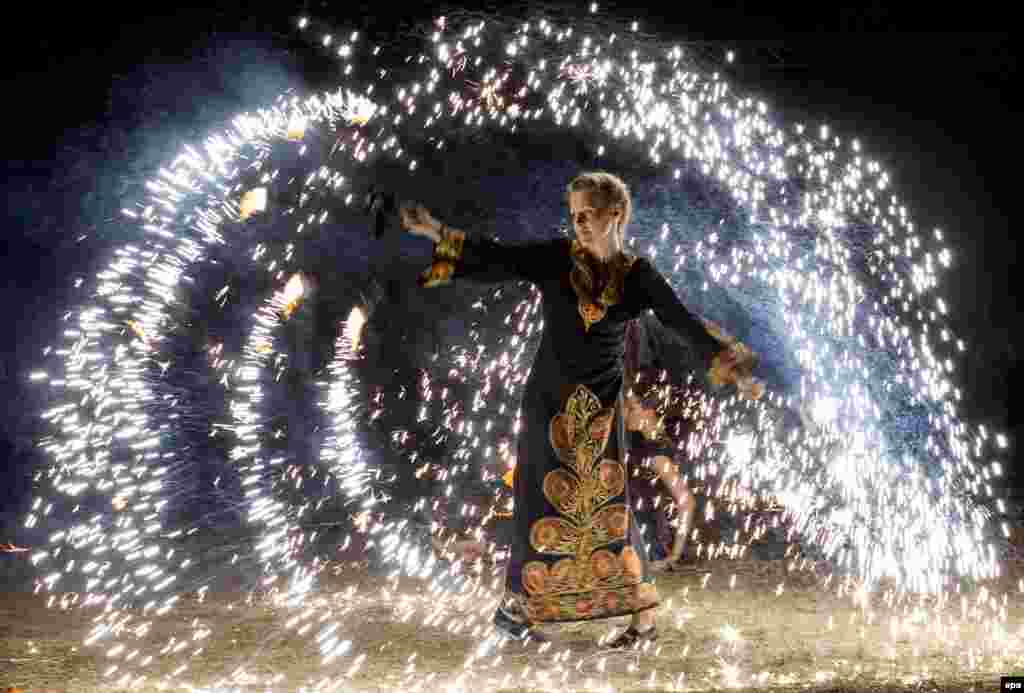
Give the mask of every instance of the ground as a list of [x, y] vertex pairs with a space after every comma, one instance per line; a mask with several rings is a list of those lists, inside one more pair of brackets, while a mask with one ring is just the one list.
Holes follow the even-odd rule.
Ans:
[[[109, 657], [112, 640], [88, 647], [82, 643], [100, 609], [46, 609], [47, 596], [7, 594], [0, 598], [0, 688], [13, 685], [25, 691], [113, 692], [123, 671], [143, 672], [150, 678], [136, 690], [157, 690], [159, 678], [186, 663], [190, 666], [174, 680], [213, 690], [241, 690], [296, 691], [303, 687], [345, 691], [585, 691], [648, 691], [746, 689], [841, 691], [997, 691], [1000, 675], [1024, 674], [1024, 570], [1011, 565], [1004, 579], [951, 598], [941, 607], [918, 598], [895, 600], [883, 590], [858, 607], [852, 595], [839, 595], [836, 580], [825, 586], [820, 571], [802, 570], [793, 561], [719, 560], [689, 562], [684, 572], [660, 576], [657, 583], [665, 606], [658, 615], [660, 641], [643, 653], [615, 653], [601, 648], [599, 639], [624, 623], [624, 619], [544, 627], [552, 642], [544, 645], [508, 643], [492, 649], [488, 637], [498, 572], [486, 569], [458, 595], [443, 597], [424, 580], [373, 576], [364, 566], [350, 563], [324, 574], [320, 597], [308, 596], [304, 612], [259, 595], [208, 594], [202, 603], [190, 595], [139, 638], [122, 631], [126, 649]], [[351, 649], [325, 665], [316, 640], [320, 624], [338, 623], [338, 640], [351, 640]], [[125, 654], [136, 647], [156, 657], [144, 669], [125, 669]], [[105, 679], [102, 674], [119, 662], [120, 668]], [[186, 656], [202, 647], [199, 657]]]

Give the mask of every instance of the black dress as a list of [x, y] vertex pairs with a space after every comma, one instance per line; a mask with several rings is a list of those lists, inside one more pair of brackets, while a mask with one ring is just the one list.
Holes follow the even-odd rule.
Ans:
[[622, 393], [624, 337], [627, 322], [651, 308], [662, 323], [692, 344], [707, 364], [725, 347], [679, 301], [674, 291], [648, 260], [624, 254], [603, 266], [593, 261], [578, 242], [564, 239], [512, 247], [449, 229], [434, 247], [433, 265], [421, 275], [421, 285], [431, 287], [464, 277], [482, 282], [531, 281], [543, 295], [544, 332], [524, 391], [514, 479], [513, 541], [505, 581], [505, 606], [535, 623], [591, 620], [630, 615], [658, 606], [659, 597], [648, 570], [644, 546], [631, 512], [627, 475], [623, 459]]

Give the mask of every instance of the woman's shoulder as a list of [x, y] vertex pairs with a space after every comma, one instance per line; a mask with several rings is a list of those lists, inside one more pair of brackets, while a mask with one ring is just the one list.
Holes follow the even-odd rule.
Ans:
[[643, 280], [650, 277], [651, 274], [656, 272], [653, 265], [648, 258], [642, 255], [635, 255], [625, 254], [625, 259], [624, 263], [626, 267], [625, 277], [627, 281], [631, 281]]
[[535, 240], [511, 244], [503, 247], [521, 250], [525, 252], [529, 252], [530, 257], [536, 258], [539, 261], [557, 260], [569, 254], [569, 250], [571, 241], [565, 237], [541, 240]]
[[657, 271], [649, 259], [641, 255], [634, 256], [630, 266], [626, 271], [623, 281], [623, 289], [625, 302], [630, 305], [634, 305], [638, 301], [643, 302], [645, 296], [649, 295], [658, 275]]

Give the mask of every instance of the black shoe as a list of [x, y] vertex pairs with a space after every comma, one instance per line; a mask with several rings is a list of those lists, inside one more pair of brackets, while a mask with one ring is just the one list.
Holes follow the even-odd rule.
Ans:
[[632, 649], [643, 643], [656, 641], [658, 636], [656, 626], [653, 626], [646, 630], [641, 632], [630, 626], [623, 632], [606, 644], [606, 647], [614, 649]]
[[534, 630], [528, 623], [518, 621], [509, 616], [503, 609], [499, 608], [495, 612], [493, 622], [495, 627], [500, 634], [508, 638], [523, 641], [529, 640], [541, 643], [549, 641], [544, 635]]

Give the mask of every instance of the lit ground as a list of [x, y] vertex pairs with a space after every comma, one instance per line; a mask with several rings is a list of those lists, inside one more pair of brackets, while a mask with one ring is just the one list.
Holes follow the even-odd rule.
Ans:
[[[1024, 598], [1018, 581], [1024, 572], [1012, 567], [1006, 579], [952, 600], [943, 609], [906, 603], [891, 608], [879, 594], [866, 612], [809, 572], [788, 571], [785, 562], [715, 560], [690, 565], [687, 572], [658, 578], [663, 599], [672, 603], [659, 614], [660, 641], [645, 653], [610, 654], [597, 641], [622, 621], [606, 621], [546, 628], [552, 643], [542, 646], [503, 645], [497, 653], [487, 648], [487, 622], [494, 605], [490, 576], [478, 590], [442, 599], [424, 583], [409, 579], [390, 581], [355, 568], [331, 578], [326, 598], [291, 630], [286, 624], [297, 612], [258, 601], [228, 609], [228, 595], [210, 595], [204, 604], [188, 599], [139, 640], [121, 633], [129, 651], [135, 647], [156, 657], [145, 669], [153, 681], [187, 662], [190, 667], [175, 680], [217, 689], [295, 691], [305, 686], [342, 691], [541, 691], [653, 691], [725, 689], [852, 691], [914, 690], [997, 691], [999, 675], [1024, 674]], [[97, 611], [46, 609], [43, 597], [7, 594], [0, 599], [0, 688], [14, 685], [26, 691], [112, 691], [124, 667], [105, 680], [100, 674], [122, 658], [107, 658], [110, 642], [86, 649], [81, 643]], [[338, 639], [353, 641], [350, 650], [325, 666], [316, 641], [317, 621], [339, 622]], [[159, 655], [170, 635], [189, 641], [182, 651], [168, 656]], [[208, 625], [213, 634], [204, 640], [190, 641], [194, 624]], [[200, 657], [189, 659], [187, 654], [205, 645]], [[295, 631], [304, 623], [312, 624], [303, 635]], [[140, 690], [158, 690], [147, 682]]]

